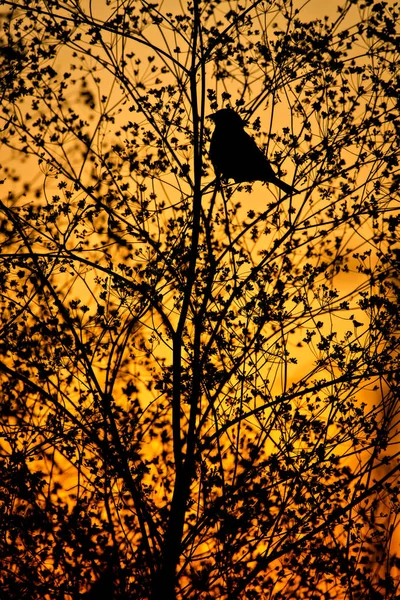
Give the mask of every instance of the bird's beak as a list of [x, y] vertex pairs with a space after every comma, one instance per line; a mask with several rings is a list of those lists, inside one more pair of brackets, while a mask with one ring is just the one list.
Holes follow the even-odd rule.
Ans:
[[208, 114], [210, 115], [206, 115], [206, 119], [210, 119], [210, 120], [214, 121], [215, 115], [216, 114]]

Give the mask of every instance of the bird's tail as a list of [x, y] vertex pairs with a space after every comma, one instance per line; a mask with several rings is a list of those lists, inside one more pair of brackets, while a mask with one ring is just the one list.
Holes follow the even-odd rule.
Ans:
[[295, 188], [287, 184], [281, 180], [277, 178], [270, 182], [274, 184], [278, 187], [284, 192], [289, 195], [291, 195], [298, 192]]

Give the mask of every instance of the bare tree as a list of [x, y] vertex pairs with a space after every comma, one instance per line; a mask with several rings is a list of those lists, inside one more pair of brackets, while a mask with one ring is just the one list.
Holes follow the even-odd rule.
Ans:
[[[333, 18], [306, 20], [297, 2], [237, 2], [149, 3], [145, 1], [3, 0], [0, 47], [2, 104], [0, 110], [2, 154], [1, 245], [1, 582], [4, 597], [39, 599], [94, 597], [171, 599], [242, 598], [397, 598], [399, 558], [394, 544], [399, 510], [398, 393], [399, 142], [398, 7], [381, 2], [346, 1]], [[216, 179], [207, 154], [213, 125], [206, 117], [224, 106], [235, 109], [279, 176], [297, 191], [286, 196], [276, 185]]]

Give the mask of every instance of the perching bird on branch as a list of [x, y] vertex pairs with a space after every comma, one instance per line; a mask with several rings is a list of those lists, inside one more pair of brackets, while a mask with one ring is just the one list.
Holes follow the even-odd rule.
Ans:
[[210, 145], [210, 158], [217, 176], [227, 179], [232, 178], [236, 183], [251, 182], [257, 180], [272, 183], [289, 195], [298, 191], [279, 179], [274, 172], [268, 159], [257, 145], [253, 138], [244, 131], [245, 123], [238, 113], [229, 107], [218, 111], [208, 117], [215, 122], [215, 126]]

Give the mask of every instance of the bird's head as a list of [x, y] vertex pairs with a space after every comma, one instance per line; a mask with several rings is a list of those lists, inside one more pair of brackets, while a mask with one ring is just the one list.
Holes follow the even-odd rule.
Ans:
[[231, 108], [225, 108], [220, 110], [215, 113], [208, 116], [216, 125], [220, 125], [227, 128], [245, 128], [246, 123], [241, 117], [238, 113]]

